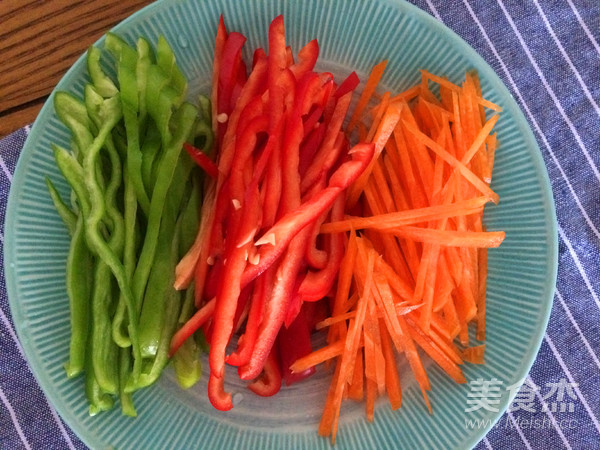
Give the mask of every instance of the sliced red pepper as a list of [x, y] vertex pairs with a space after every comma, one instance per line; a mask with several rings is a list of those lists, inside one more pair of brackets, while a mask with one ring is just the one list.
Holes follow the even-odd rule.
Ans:
[[259, 377], [252, 383], [247, 386], [253, 392], [258, 395], [266, 397], [275, 395], [280, 390], [282, 379], [279, 364], [276, 345], [274, 346], [265, 362], [263, 370]]
[[[326, 267], [317, 272], [309, 271], [304, 278], [299, 288], [298, 293], [302, 300], [310, 302], [320, 300], [328, 294], [334, 284], [344, 253], [344, 235], [341, 233], [333, 233], [329, 236], [330, 242], [329, 255]], [[331, 221], [342, 220], [344, 216], [345, 202], [345, 196], [340, 196], [334, 203], [331, 213]]]
[[321, 123], [308, 134], [301, 146], [300, 151], [299, 171], [301, 178], [302, 178], [311, 164], [314, 157], [322, 143], [327, 128]]
[[247, 364], [250, 359], [258, 335], [258, 331], [263, 312], [263, 308], [266, 298], [270, 297], [274, 274], [274, 270], [268, 270], [255, 281], [255, 287], [253, 292], [249, 314], [244, 333], [239, 339], [236, 351], [228, 356], [226, 360], [227, 363], [234, 366], [239, 366]]
[[284, 119], [282, 115], [275, 130], [271, 135], [273, 139], [272, 144], [272, 151], [268, 162], [267, 171], [265, 182], [263, 187], [264, 191], [263, 216], [263, 225], [270, 226], [275, 223], [279, 206], [281, 194], [282, 176], [281, 165], [282, 131], [284, 124]]
[[[222, 14], [219, 20], [215, 41], [213, 63], [212, 83], [211, 94], [212, 129], [217, 131], [218, 125], [217, 117], [218, 113], [217, 104], [218, 106], [218, 84], [223, 51], [227, 37], [227, 33]], [[215, 144], [216, 146], [216, 139]]]
[[215, 163], [201, 150], [197, 148], [186, 142], [185, 141], [184, 147], [187, 152], [194, 161], [199, 166], [210, 176], [214, 179], [216, 179], [218, 175], [218, 169]]
[[313, 70], [318, 58], [319, 50], [318, 40], [313, 39], [304, 46], [298, 53], [297, 57], [298, 61], [293, 65], [290, 68], [292, 72], [298, 80], [301, 79], [304, 74]]
[[317, 247], [320, 234], [320, 227], [325, 221], [329, 212], [330, 211], [326, 211], [318, 217], [311, 226], [312, 227], [310, 243], [307, 247], [305, 258], [307, 264], [310, 268], [317, 269], [324, 269], [327, 264], [329, 257], [327, 251]]
[[348, 93], [339, 98], [336, 104], [331, 120], [328, 125], [326, 134], [322, 144], [318, 152], [315, 156], [311, 165], [302, 179], [301, 186], [301, 191], [306, 192], [311, 185], [315, 183], [323, 172], [327, 173], [333, 166], [339, 156], [332, 152], [344, 121], [351, 100], [352, 92]]
[[335, 98], [339, 98], [345, 95], [349, 92], [353, 92], [360, 83], [360, 80], [356, 73], [353, 71], [339, 86], [334, 94]]
[[253, 57], [252, 68], [254, 69], [259, 60], [263, 59], [266, 60], [267, 56], [266, 52], [263, 48], [259, 47], [254, 52]]
[[[230, 393], [225, 393], [223, 384], [225, 360], [225, 352], [233, 331], [235, 315], [238, 306], [241, 291], [248, 283], [242, 285], [241, 280], [247, 261], [248, 252], [252, 245], [252, 240], [248, 240], [244, 245], [232, 245], [228, 247], [222, 280], [217, 293], [215, 311], [213, 319], [214, 324], [209, 355], [210, 372], [209, 387], [209, 397], [212, 403], [223, 407], [229, 405], [231, 401]], [[256, 231], [255, 227], [259, 219], [260, 209], [255, 202], [244, 201], [241, 210], [240, 228], [235, 235], [230, 235], [234, 243]], [[259, 189], [255, 186], [249, 194], [257, 198]]]
[[290, 366], [298, 359], [307, 355], [312, 352], [312, 347], [310, 339], [311, 334], [307, 320], [304, 312], [302, 309], [294, 321], [287, 327], [282, 327], [279, 333], [277, 340], [281, 364], [281, 370], [283, 375], [283, 379], [288, 386], [292, 384], [303, 380], [315, 373], [315, 368], [314, 366], [302, 372], [294, 373], [290, 370]]
[[[232, 110], [232, 106], [237, 98], [233, 98], [233, 90], [235, 86], [239, 81], [241, 68], [245, 71], [245, 65], [242, 59], [242, 48], [246, 41], [246, 37], [240, 33], [236, 32], [232, 32], [228, 34], [223, 50], [218, 82], [218, 87], [217, 108], [218, 114], [230, 114]], [[222, 128], [224, 133], [225, 123], [220, 123]]]
[[271, 23], [269, 27], [268, 38], [269, 45], [268, 48], [268, 80], [269, 98], [271, 117], [271, 131], [273, 131], [278, 123], [283, 113], [284, 102], [282, 100], [286, 94], [280, 84], [281, 73], [287, 66], [287, 56], [285, 38], [285, 29], [282, 15], [278, 15]]

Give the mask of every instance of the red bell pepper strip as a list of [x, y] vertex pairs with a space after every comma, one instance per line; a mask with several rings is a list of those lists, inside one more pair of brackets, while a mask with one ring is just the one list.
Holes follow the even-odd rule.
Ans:
[[319, 50], [318, 40], [313, 39], [304, 46], [298, 53], [297, 57], [298, 61], [293, 65], [290, 68], [292, 72], [295, 76], [297, 80], [300, 80], [304, 74], [309, 72], [313, 70], [318, 58]]
[[306, 192], [311, 185], [315, 183], [323, 172], [326, 173], [332, 168], [337, 159], [338, 155], [332, 152], [345, 118], [351, 100], [352, 92], [348, 92], [337, 100], [331, 120], [328, 125], [326, 134], [319, 150], [315, 156], [311, 165], [302, 179], [301, 186], [301, 191]]
[[[249, 120], [248, 114], [254, 111], [256, 115], [261, 114], [263, 106], [260, 97], [266, 87], [267, 65], [266, 59], [260, 59], [250, 74], [247, 81], [242, 90], [236, 104], [227, 121], [227, 128], [219, 154], [218, 165], [220, 173], [227, 178], [233, 160], [237, 133], [242, 129], [239, 125], [240, 120], [245, 121]], [[248, 106], [252, 101], [252, 107]]]
[[339, 85], [333, 97], [340, 99], [339, 98], [345, 95], [349, 92], [353, 92], [357, 88], [360, 83], [360, 79], [354, 71]]
[[274, 270], [268, 270], [256, 280], [247, 321], [244, 333], [239, 339], [236, 351], [226, 358], [227, 363], [234, 366], [239, 366], [247, 364], [250, 359], [258, 335], [258, 331], [263, 312], [263, 308], [266, 298], [270, 297], [273, 282]]
[[[329, 256], [325, 268], [317, 272], [309, 271], [304, 278], [299, 288], [298, 293], [302, 301], [308, 301], [310, 302], [319, 300], [328, 294], [335, 281], [344, 253], [344, 235], [341, 233], [332, 233], [329, 237], [330, 241]], [[334, 221], [343, 219], [345, 206], [345, 196], [340, 196], [335, 200], [331, 213], [331, 220]]]
[[[241, 67], [245, 72], [245, 67], [242, 58], [242, 48], [246, 41], [246, 37], [240, 33], [236, 32], [232, 32], [228, 34], [221, 57], [221, 65], [219, 74], [218, 85], [217, 110], [218, 114], [226, 114], [229, 116], [232, 110], [232, 106], [238, 98], [233, 98], [233, 90], [235, 86], [239, 81]], [[224, 133], [225, 123], [220, 123], [220, 128]]]
[[313, 100], [312, 98], [315, 94], [315, 90], [320, 88], [321, 84], [317, 74], [310, 72], [305, 74], [298, 83], [293, 108], [289, 116], [284, 134], [282, 160], [282, 175], [285, 181], [282, 185], [280, 212], [284, 214], [293, 209], [297, 208], [301, 201], [299, 168], [299, 150], [301, 142], [304, 136], [304, 130], [302, 120], [302, 116], [305, 110]]
[[[332, 174], [327, 187], [296, 209], [285, 215], [258, 240], [254, 245], [263, 245], [260, 252], [260, 262], [256, 265], [247, 267], [243, 277], [243, 284], [247, 284], [263, 272], [281, 256], [294, 236], [301, 230], [316, 219], [321, 213], [329, 208], [335, 200], [348, 186], [352, 184], [365, 169], [373, 156], [374, 148], [373, 144], [359, 143], [350, 150], [353, 159], [344, 163]], [[270, 242], [271, 246], [265, 246]]]
[[276, 272], [272, 295], [266, 302], [258, 336], [250, 360], [246, 365], [239, 367], [238, 372], [241, 379], [249, 380], [255, 378], [259, 375], [272, 348], [278, 333], [282, 326], [293, 294], [298, 273], [303, 263], [304, 250], [308, 242], [309, 230], [305, 229], [296, 234], [291, 241]]
[[308, 266], [314, 269], [324, 269], [328, 260], [328, 252], [317, 247], [320, 231], [320, 226], [324, 223], [330, 211], [326, 211], [318, 217], [311, 226], [312, 230], [311, 233], [311, 237], [305, 253], [305, 259]]
[[[264, 59], [266, 62], [267, 57], [266, 53], [262, 47], [258, 47], [254, 52], [253, 57], [252, 68], [254, 69], [259, 60]], [[266, 85], [265, 88], [266, 90]]]
[[310, 133], [317, 130], [315, 128], [320, 121], [323, 115], [324, 107], [320, 106], [315, 106], [311, 112], [307, 116], [303, 123], [305, 140]]
[[225, 352], [233, 331], [235, 315], [241, 291], [241, 278], [245, 267], [247, 263], [243, 255], [251, 245], [250, 241], [246, 246], [233, 248], [231, 254], [227, 254], [222, 281], [220, 284], [216, 299], [216, 305], [213, 320], [213, 329], [209, 354], [210, 373], [209, 378], [209, 398], [211, 402], [217, 409], [226, 410], [232, 408], [231, 394], [224, 391], [225, 363]]
[[[212, 129], [217, 131], [218, 125], [217, 117], [218, 113], [217, 109], [218, 101], [218, 83], [221, 66], [222, 55], [224, 46], [227, 39], [227, 33], [222, 14], [219, 20], [215, 41], [213, 63], [211, 98]], [[217, 143], [215, 139], [215, 146]]]
[[271, 121], [270, 130], [273, 131], [278, 123], [283, 114], [284, 103], [282, 100], [285, 95], [284, 89], [280, 84], [281, 74], [287, 66], [287, 56], [285, 40], [285, 29], [282, 15], [278, 15], [271, 23], [269, 27], [268, 38], [269, 45], [268, 48], [268, 84]]
[[282, 115], [275, 130], [271, 135], [273, 139], [273, 147], [268, 164], [266, 178], [264, 184], [263, 225], [270, 226], [275, 223], [279, 206], [281, 194], [282, 178], [281, 165], [282, 131], [284, 124], [284, 119]]
[[194, 332], [208, 321], [213, 315], [216, 303], [215, 298], [213, 298], [197, 311], [172, 337], [169, 352], [169, 357], [173, 356], [179, 348], [188, 338], [192, 336]]
[[310, 339], [311, 332], [303, 309], [301, 310], [294, 321], [287, 327], [282, 327], [279, 332], [277, 340], [281, 364], [281, 371], [283, 375], [283, 379], [288, 386], [294, 383], [301, 381], [315, 373], [316, 370], [314, 366], [309, 368], [302, 372], [294, 373], [291, 371], [290, 367], [296, 360], [309, 354], [313, 351]]
[[273, 396], [280, 390], [282, 380], [279, 362], [278, 359], [278, 351], [275, 345], [267, 358], [263, 370], [258, 379], [248, 385], [249, 389], [256, 394], [264, 397]]
[[300, 151], [299, 171], [301, 178], [304, 176], [314, 157], [322, 143], [326, 132], [326, 127], [321, 123], [316, 127], [307, 136], [301, 146]]
[[216, 165], [204, 152], [197, 148], [186, 142], [184, 144], [184, 148], [197, 165], [203, 169], [211, 178], [216, 179], [218, 175], [218, 169]]

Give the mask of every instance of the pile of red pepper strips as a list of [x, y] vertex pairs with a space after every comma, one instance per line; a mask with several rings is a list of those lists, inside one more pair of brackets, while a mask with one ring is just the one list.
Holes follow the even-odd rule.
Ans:
[[[187, 145], [187, 150], [208, 175], [200, 227], [195, 243], [177, 267], [175, 287], [182, 290], [194, 282], [198, 312], [173, 336], [170, 354], [174, 353], [201, 326], [210, 345], [209, 361], [210, 367], [208, 395], [213, 407], [227, 411], [233, 407], [231, 394], [225, 391], [225, 364], [237, 366], [240, 379], [255, 381], [248, 387], [260, 395], [274, 395], [281, 385], [278, 344], [284, 357], [284, 377], [289, 384], [313, 372], [293, 374], [287, 368], [298, 358], [311, 352], [309, 320], [303, 314], [302, 303], [320, 300], [332, 290], [344, 251], [344, 238], [342, 232], [319, 236], [320, 225], [327, 220], [340, 220], [344, 217], [346, 189], [361, 175], [373, 158], [374, 144], [358, 144], [351, 148], [342, 128], [358, 78], [354, 72], [337, 86], [332, 73], [314, 71], [318, 53], [317, 40], [309, 41], [295, 59], [290, 48], [286, 46], [283, 17], [272, 20], [268, 36], [268, 56], [262, 48], [255, 50], [250, 74], [241, 56], [246, 39], [241, 33], [227, 31], [221, 17], [216, 35], [212, 87], [212, 117], [215, 136], [216, 162]], [[230, 342], [244, 322], [245, 326], [233, 354], [225, 355]]]

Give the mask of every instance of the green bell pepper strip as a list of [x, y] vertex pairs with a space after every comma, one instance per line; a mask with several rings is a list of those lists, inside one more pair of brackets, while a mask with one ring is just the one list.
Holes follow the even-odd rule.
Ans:
[[163, 70], [170, 80], [170, 84], [180, 96], [177, 103], [181, 103], [184, 99], [187, 88], [187, 80], [176, 64], [176, 58], [173, 51], [168, 42], [163, 36], [159, 36], [156, 48], [156, 65]]
[[[94, 370], [98, 383], [104, 391], [114, 394], [118, 393], [119, 379], [118, 370], [119, 350], [112, 338], [112, 321], [111, 312], [114, 308], [112, 304], [112, 279], [109, 267], [102, 261], [98, 261], [96, 268], [94, 288], [92, 299], [92, 340], [94, 344], [93, 348], [92, 359], [94, 366]], [[117, 207], [117, 194], [121, 186], [122, 174], [121, 161], [110, 137], [104, 142], [111, 164], [110, 176], [105, 195], [105, 214], [107, 222], [111, 224], [109, 247], [117, 257], [121, 258], [125, 241], [124, 219]], [[92, 120], [96, 119], [92, 111], [87, 111]]]
[[153, 123], [148, 123], [146, 130], [146, 135], [141, 149], [142, 155], [142, 161], [141, 174], [144, 185], [147, 192], [151, 192], [155, 183], [155, 178], [160, 159], [161, 142], [161, 138], [157, 128]]
[[144, 358], [154, 357], [157, 352], [165, 315], [165, 299], [169, 294], [168, 290], [173, 290], [173, 274], [175, 267], [171, 260], [179, 261], [179, 248], [175, 249], [176, 254], [171, 258], [171, 246], [177, 220], [181, 205], [186, 203], [189, 196], [188, 180], [194, 165], [190, 159], [182, 155], [179, 160], [168, 193], [163, 211], [153, 265], [149, 276], [140, 316], [140, 348]]
[[66, 288], [70, 306], [71, 333], [69, 349], [69, 361], [64, 365], [68, 378], [75, 377], [84, 370], [86, 362], [86, 343], [88, 339], [88, 318], [90, 305], [91, 285], [91, 269], [93, 261], [85, 240], [84, 220], [82, 216], [78, 216], [72, 236], [66, 267]]
[[151, 44], [144, 38], [140, 37], [137, 42], [136, 48], [137, 52], [136, 79], [138, 91], [138, 109], [140, 125], [141, 130], [145, 131], [145, 126], [147, 114], [146, 103], [147, 77], [148, 69], [153, 62], [153, 52]]
[[71, 94], [66, 92], [57, 92], [54, 96], [53, 104], [58, 117], [67, 127], [73, 135], [73, 139], [77, 149], [77, 156], [79, 161], [82, 162], [82, 152], [91, 146], [93, 140], [92, 129], [92, 124], [87, 114], [86, 105]]
[[[202, 376], [202, 364], [200, 360], [200, 355], [202, 348], [200, 344], [194, 339], [187, 339], [173, 357], [173, 364], [178, 383], [183, 389], [187, 389], [193, 386]], [[177, 326], [181, 326], [193, 314], [194, 306], [194, 292], [192, 287], [185, 291], [185, 299], [181, 311]], [[182, 321], [182, 316], [187, 318]]]
[[91, 340], [88, 340], [87, 347], [87, 351], [86, 366], [85, 370], [86, 374], [85, 379], [85, 392], [89, 405], [89, 415], [94, 416], [101, 412], [110, 410], [114, 405], [114, 400], [112, 396], [104, 392], [99, 385], [95, 377], [93, 365], [91, 358], [91, 351], [93, 347]]
[[120, 349], [119, 372], [119, 397], [121, 404], [121, 409], [123, 414], [132, 417], [136, 417], [137, 413], [133, 401], [131, 393], [126, 392], [126, 386], [131, 370], [131, 354], [129, 349], [123, 348]]
[[[113, 55], [117, 61], [117, 75], [120, 87], [120, 95], [127, 140], [127, 170], [128, 176], [135, 190], [142, 211], [147, 217], [150, 205], [150, 199], [145, 189], [141, 174], [142, 160], [142, 153], [140, 149], [140, 123], [138, 119], [138, 113], [140, 101], [140, 95], [138, 83], [138, 75], [143, 72], [143, 66], [138, 66], [138, 52], [115, 34], [109, 33], [106, 39], [106, 46]], [[144, 44], [141, 44], [144, 52]]]
[[[134, 189], [125, 173], [124, 214], [125, 240], [123, 254], [123, 262], [127, 278], [131, 282], [135, 268], [136, 260], [136, 232], [137, 200]], [[127, 310], [124, 296], [121, 293], [113, 319], [112, 328], [112, 333], [114, 341], [121, 347], [126, 348], [132, 345], [128, 334], [127, 327]]]
[[137, 312], [139, 310], [154, 258], [160, 229], [160, 223], [168, 191], [173, 178], [183, 143], [190, 134], [196, 121], [197, 111], [195, 107], [188, 103], [183, 103], [173, 118], [173, 123], [176, 124], [175, 133], [169, 141], [169, 145], [164, 150], [164, 154], [156, 178], [156, 183], [153, 191], [144, 241], [132, 282], [134, 299]]
[[85, 181], [85, 177], [81, 165], [77, 160], [74, 155], [67, 150], [54, 144], [52, 144], [55, 160], [59, 169], [73, 190], [79, 204], [79, 207], [83, 214], [90, 211], [90, 207], [89, 195]]
[[88, 214], [84, 214], [86, 218], [86, 239], [89, 246], [94, 253], [108, 265], [114, 275], [126, 301], [129, 319], [129, 334], [132, 344], [132, 350], [134, 357], [133, 378], [137, 379], [141, 370], [141, 358], [138, 339], [138, 323], [136, 303], [122, 263], [109, 246], [101, 234], [100, 227], [106, 207], [102, 191], [97, 178], [97, 168], [100, 151], [112, 129], [122, 116], [119, 95], [105, 100], [98, 116], [104, 120], [98, 134], [84, 156], [83, 163], [83, 170], [85, 183], [90, 199], [90, 208]]
[[48, 176], [45, 180], [52, 201], [54, 206], [66, 227], [72, 237], [75, 231], [78, 218], [77, 216], [71, 209], [62, 199], [58, 191]]
[[[162, 236], [169, 239], [161, 239], [162, 244], [168, 244], [168, 255], [167, 285], [171, 288], [166, 291], [164, 298], [162, 325], [160, 329], [160, 336], [158, 340], [158, 345], [154, 357], [149, 365], [145, 367], [136, 383], [131, 378], [126, 387], [126, 392], [130, 392], [150, 385], [156, 381], [169, 361], [169, 353], [170, 339], [176, 329], [182, 304], [182, 293], [172, 288], [175, 276], [175, 266], [179, 258], [179, 245], [181, 230], [181, 218], [173, 225], [167, 223], [163, 230], [167, 236]], [[167, 220], [164, 222], [169, 222], [172, 220]]]
[[100, 65], [101, 51], [98, 47], [91, 46], [88, 50], [86, 61], [87, 63], [87, 67], [92, 83], [100, 95], [105, 98], [113, 97], [118, 93], [118, 89], [110, 78], [105, 74]]

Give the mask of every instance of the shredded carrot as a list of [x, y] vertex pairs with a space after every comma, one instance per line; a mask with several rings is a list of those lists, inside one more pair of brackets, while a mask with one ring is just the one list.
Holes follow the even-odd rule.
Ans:
[[347, 131], [351, 132], [359, 120], [363, 111], [368, 104], [379, 83], [387, 64], [387, 60], [384, 60], [373, 67], [364, 89], [347, 126]]
[[461, 353], [462, 358], [466, 361], [473, 364], [484, 364], [484, 360], [485, 344], [480, 345], [472, 347], [465, 348]]
[[[477, 73], [467, 73], [463, 83], [457, 84], [423, 70], [420, 83], [395, 96], [389, 93], [374, 94], [385, 67], [385, 61], [373, 68], [346, 131], [349, 135], [357, 127], [359, 139], [376, 144], [374, 156], [364, 173], [350, 186], [346, 195], [346, 214], [344, 219], [321, 224], [320, 233], [349, 233], [335, 292], [330, 301], [331, 314], [316, 325], [317, 329], [328, 328], [328, 345], [296, 361], [291, 370], [300, 371], [324, 362], [337, 362], [319, 429], [321, 435], [336, 439], [341, 403], [345, 399], [364, 400], [367, 420], [374, 420], [377, 396], [387, 395], [392, 409], [400, 408], [402, 396], [396, 354], [404, 357], [420, 389], [429, 412], [433, 411], [428, 394], [432, 386], [422, 358], [425, 354], [456, 383], [467, 383], [461, 367], [465, 363], [482, 364], [485, 345], [469, 346], [469, 326], [475, 323], [477, 340], [485, 339], [487, 250], [500, 246], [506, 236], [503, 231], [487, 231], [483, 224], [484, 207], [488, 202], [498, 203], [499, 197], [490, 187], [498, 137], [492, 132], [499, 119], [500, 107], [482, 97], [481, 85]], [[430, 82], [439, 84], [439, 98], [430, 87]], [[371, 100], [376, 106], [365, 109]]]

